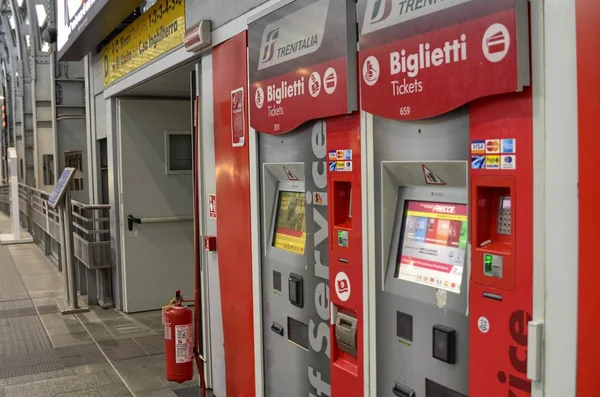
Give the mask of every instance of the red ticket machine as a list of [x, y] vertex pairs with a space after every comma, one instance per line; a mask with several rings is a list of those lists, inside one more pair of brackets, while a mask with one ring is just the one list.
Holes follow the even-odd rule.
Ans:
[[490, 397], [527, 396], [531, 395], [531, 384], [527, 377], [527, 365], [528, 325], [532, 317], [532, 252], [533, 230], [532, 103], [531, 90], [522, 93], [482, 100], [473, 104], [470, 109], [471, 163], [470, 181], [471, 220], [470, 336], [470, 395]]
[[334, 323], [331, 327], [331, 386], [332, 396], [359, 397], [364, 395], [363, 350], [363, 315], [362, 242], [361, 193], [361, 156], [360, 115], [356, 113], [350, 115], [327, 120], [328, 175], [329, 219], [329, 262], [331, 301], [334, 313]]

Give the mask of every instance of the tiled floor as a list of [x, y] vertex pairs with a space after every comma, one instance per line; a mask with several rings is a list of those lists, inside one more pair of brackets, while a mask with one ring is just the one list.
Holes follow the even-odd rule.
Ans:
[[[160, 311], [127, 315], [116, 310], [93, 307], [90, 312], [73, 315], [61, 315], [54, 304], [54, 298], [61, 295], [63, 282], [62, 276], [38, 247], [32, 244], [0, 246], [0, 397], [67, 397], [110, 397], [133, 396], [148, 397], [177, 396], [184, 397], [200, 395], [196, 379], [180, 385], [167, 382], [164, 375], [164, 349]], [[0, 213], [0, 230], [7, 230], [8, 219]]]

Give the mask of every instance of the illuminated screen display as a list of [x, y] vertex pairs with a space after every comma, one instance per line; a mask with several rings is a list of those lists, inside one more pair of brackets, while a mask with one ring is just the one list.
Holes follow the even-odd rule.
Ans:
[[300, 192], [280, 191], [277, 204], [277, 210], [273, 242], [274, 247], [301, 255], [304, 254], [306, 236], [305, 223], [305, 192]]
[[397, 266], [395, 274], [396, 278], [460, 294], [461, 283], [466, 252], [468, 235], [467, 206], [463, 204], [454, 204], [416, 201], [408, 201], [405, 210]]

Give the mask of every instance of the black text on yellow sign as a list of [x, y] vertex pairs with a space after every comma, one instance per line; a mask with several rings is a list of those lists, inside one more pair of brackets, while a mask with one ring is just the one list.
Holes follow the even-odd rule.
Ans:
[[302, 237], [295, 237], [280, 233], [276, 233], [275, 240], [275, 247], [281, 249], [295, 253], [300, 255], [304, 254], [306, 235], [307, 234], [303, 232]]
[[102, 51], [104, 79], [104, 86], [107, 86], [163, 54], [183, 43], [185, 32], [185, 0], [158, 0], [151, 8], [137, 19], [109, 43]]

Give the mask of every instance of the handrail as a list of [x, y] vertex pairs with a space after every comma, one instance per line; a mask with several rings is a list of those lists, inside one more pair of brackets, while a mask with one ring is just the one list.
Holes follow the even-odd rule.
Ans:
[[177, 216], [169, 217], [139, 218], [135, 217], [131, 214], [127, 216], [128, 224], [128, 230], [131, 231], [133, 230], [133, 223], [139, 224], [158, 223], [176, 222], [187, 221], [193, 221], [193, 216]]
[[[72, 199], [71, 204], [75, 206], [83, 209], [94, 210], [108, 210], [112, 207], [108, 204], [86, 204]], [[45, 196], [46, 200], [50, 195], [51, 193], [19, 182], [19, 187], [24, 190], [39, 194], [41, 196]], [[9, 187], [9, 183], [5, 184], [0, 184], [0, 189], [5, 187]]]

